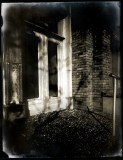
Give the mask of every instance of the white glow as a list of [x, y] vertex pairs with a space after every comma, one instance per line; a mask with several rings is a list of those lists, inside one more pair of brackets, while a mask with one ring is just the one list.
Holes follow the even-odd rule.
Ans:
[[11, 75], [12, 83], [12, 91], [13, 89], [12, 95], [12, 99], [10, 103], [14, 103], [19, 104], [18, 94], [17, 89], [18, 85], [17, 87], [17, 81], [18, 75], [17, 77], [18, 73], [17, 75], [17, 69], [14, 69]]
[[2, 3], [1, 8], [1, 13], [3, 20], [3, 26], [1, 28], [2, 31], [5, 31], [7, 27], [6, 20], [7, 9], [11, 6], [11, 3]]

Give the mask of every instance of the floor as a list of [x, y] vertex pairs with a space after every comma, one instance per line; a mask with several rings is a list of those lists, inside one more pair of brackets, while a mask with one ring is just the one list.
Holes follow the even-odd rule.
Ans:
[[30, 117], [25, 120], [19, 120], [12, 123], [8, 122], [4, 122], [3, 132], [4, 142], [4, 147], [9, 150], [6, 152], [17, 157], [39, 157], [43, 158], [58, 157], [66, 158], [67, 157], [82, 158], [80, 157], [111, 156], [115, 154], [117, 155], [121, 155], [121, 136], [120, 127], [121, 123], [118, 117], [116, 119], [116, 135], [114, 138], [112, 135], [112, 116], [101, 112], [92, 112], [88, 110], [79, 110], [76, 109], [72, 110], [67, 110], [55, 111], [47, 114], [43, 113], [35, 116]]

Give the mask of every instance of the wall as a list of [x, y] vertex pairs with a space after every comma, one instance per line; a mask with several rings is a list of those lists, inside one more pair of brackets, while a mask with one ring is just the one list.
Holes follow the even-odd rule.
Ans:
[[86, 106], [92, 107], [92, 75], [93, 51], [92, 34], [90, 30], [85, 31], [87, 32], [82, 32], [82, 30], [78, 30], [74, 29], [76, 30], [72, 30], [72, 84], [74, 103], [74, 105], [75, 109], [77, 107], [82, 108]]
[[[103, 97], [103, 111], [104, 113], [113, 114], [113, 105], [114, 101], [112, 97]], [[122, 112], [121, 111], [121, 98], [117, 98], [116, 101], [116, 113], [115, 111], [116, 115], [121, 116]]]
[[113, 72], [112, 71], [112, 58], [110, 46], [110, 36], [109, 32], [104, 29], [104, 28], [100, 30], [98, 29], [95, 30], [94, 28], [88, 29], [81, 28], [73, 26], [72, 29], [72, 80], [72, 84], [74, 103], [74, 107], [83, 109], [87, 107], [88, 106], [89, 108], [93, 110], [102, 111], [103, 109], [103, 95], [112, 95], [112, 78], [109, 77], [109, 73]]
[[[3, 77], [5, 81], [4, 82], [5, 85], [4, 88], [5, 93], [4, 98], [4, 104], [7, 104], [14, 103], [18, 104], [23, 102], [22, 87], [22, 49], [23, 51], [22, 36], [23, 28], [19, 26], [23, 25], [21, 20], [21, 16], [19, 20], [14, 16], [15, 14], [19, 16], [19, 14], [17, 10], [17, 8], [9, 8], [7, 11], [6, 21], [4, 25], [3, 44], [4, 44], [3, 49], [4, 73]], [[6, 27], [5, 29], [5, 25], [6, 23]]]
[[[11, 121], [13, 121], [17, 116], [17, 114], [21, 114], [18, 117], [22, 118], [25, 117], [25, 113], [27, 110], [27, 109], [23, 100], [23, 81], [22, 77], [23, 71], [23, 67], [22, 63], [24, 46], [23, 36], [24, 30], [24, 22], [21, 15], [21, 11], [20, 7], [15, 7], [10, 5], [7, 9], [5, 14], [3, 16], [4, 23], [3, 24], [3, 71], [3, 102], [4, 106], [3, 111], [4, 118], [8, 119]], [[16, 116], [12, 116], [15, 114]], [[17, 110], [18, 107], [18, 112]]]
[[102, 97], [105, 95], [112, 96], [112, 78], [110, 77], [109, 76], [110, 73], [112, 73], [112, 55], [110, 45], [110, 32], [107, 31], [109, 30], [103, 29], [98, 32], [99, 33], [94, 32], [94, 43], [93, 48], [94, 46], [93, 59], [93, 103], [94, 109], [101, 111], [102, 111], [103, 107], [103, 102]]
[[[72, 56], [71, 49], [71, 21], [70, 16], [66, 17], [66, 13], [69, 14], [64, 9], [56, 10], [52, 8], [47, 8], [47, 4], [45, 7], [38, 5], [34, 6], [20, 4], [5, 5], [9, 8], [5, 11], [7, 13], [3, 16], [4, 24], [4, 55], [4, 85], [5, 89], [4, 96], [4, 103], [5, 107], [12, 107], [11, 104], [17, 107], [20, 103], [21, 105], [25, 104], [27, 111], [32, 109], [31, 114], [37, 114], [34, 110], [41, 112], [41, 104], [40, 97], [48, 107], [47, 109], [43, 103], [43, 111], [46, 111], [48, 108], [48, 111], [59, 109], [59, 102], [61, 108], [64, 109], [68, 107], [72, 106], [72, 66], [71, 60], [72, 62], [71, 54]], [[28, 21], [38, 24], [42, 27], [51, 31], [55, 31], [66, 39], [59, 45], [58, 50], [58, 72], [59, 70], [58, 77], [58, 97], [62, 97], [62, 99], [49, 97], [49, 93], [48, 86], [49, 88], [48, 79], [48, 73], [46, 69], [48, 68], [48, 54], [47, 50], [48, 44], [47, 46], [48, 37], [50, 40], [54, 37], [50, 37], [53, 34], [46, 35], [43, 39], [45, 40], [39, 39], [35, 39], [31, 36], [26, 23]], [[38, 49], [40, 50], [40, 45], [41, 45], [44, 55], [40, 56]], [[57, 30], [51, 28], [59, 22], [58, 26], [56, 26]], [[44, 62], [37, 66], [37, 61]], [[42, 12], [39, 12], [41, 8]], [[44, 99], [44, 98], [46, 98], [46, 103]], [[61, 14], [62, 10], [64, 12]], [[44, 64], [42, 68], [40, 67]], [[55, 106], [57, 108], [52, 108]], [[43, 90], [40, 89], [43, 87]], [[34, 102], [31, 101], [34, 99]]]
[[[74, 108], [83, 108], [87, 106], [92, 109], [102, 110], [102, 106], [103, 102], [102, 97], [106, 95], [112, 96], [112, 78], [110, 78], [108, 74], [112, 72], [112, 60], [110, 44], [110, 39], [111, 39], [109, 30], [103, 28], [99, 29], [98, 26], [95, 28], [90, 26], [83, 28], [79, 26], [72, 21], [72, 38], [69, 31], [68, 33], [68, 27], [70, 32], [71, 27], [70, 16], [65, 19], [63, 19], [62, 23], [59, 23], [61, 32], [63, 33], [62, 36], [69, 39], [63, 42], [63, 53], [62, 55], [63, 59], [66, 59], [65, 63], [61, 62], [63, 65], [62, 69], [63, 73], [66, 73], [65, 65], [67, 68], [67, 74], [70, 75], [65, 77], [61, 76], [61, 80], [59, 82], [59, 86], [61, 85], [64, 87], [63, 92], [66, 97], [73, 96], [74, 100]], [[17, 95], [15, 99], [17, 98], [19, 102], [26, 102], [27, 99], [26, 94], [27, 86], [24, 79], [26, 72], [24, 74], [24, 63], [22, 66], [22, 61], [24, 60], [26, 51], [23, 46], [24, 46], [23, 29], [24, 23], [24, 18], [29, 19], [28, 10], [23, 13], [23, 9], [18, 7], [8, 9], [7, 16], [7, 20], [8, 30], [4, 34], [5, 42], [4, 51], [5, 58], [4, 56], [5, 68], [5, 93], [6, 97], [5, 102], [6, 104], [12, 102], [12, 94], [11, 90], [12, 82], [11, 84], [12, 74], [10, 68], [13, 70], [15, 66], [19, 73], [18, 75], [14, 74], [16, 78], [16, 82], [19, 89], [13, 91], [16, 91]], [[67, 45], [72, 43], [72, 59], [71, 56], [71, 46], [66, 51], [65, 49]], [[22, 95], [22, 76], [23, 78], [23, 89], [25, 89], [23, 92], [26, 95]], [[71, 71], [72, 73], [72, 90], [71, 87]], [[13, 67], [8, 66], [11, 64], [14, 64]], [[33, 16], [37, 17], [33, 11]], [[71, 60], [72, 62], [72, 71], [71, 68]], [[10, 38], [8, 40], [8, 33]], [[61, 75], [60, 71], [58, 75]], [[68, 88], [70, 89], [66, 89], [66, 85]], [[57, 33], [60, 34], [60, 32]], [[69, 61], [66, 60], [69, 59]], [[16, 71], [13, 72], [16, 73]]]

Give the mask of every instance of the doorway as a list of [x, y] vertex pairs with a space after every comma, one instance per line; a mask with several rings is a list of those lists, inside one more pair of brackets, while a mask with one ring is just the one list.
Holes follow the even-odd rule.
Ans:
[[33, 35], [29, 34], [26, 34], [25, 39], [26, 39], [25, 43], [25, 47], [24, 60], [23, 75], [24, 75], [23, 79], [24, 77], [23, 83], [24, 95], [24, 99], [37, 98], [38, 98], [39, 94], [38, 79], [38, 38]]

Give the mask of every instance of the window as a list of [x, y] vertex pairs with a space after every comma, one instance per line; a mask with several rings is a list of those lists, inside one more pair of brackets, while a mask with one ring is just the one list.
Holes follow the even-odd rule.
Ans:
[[27, 34], [26, 37], [26, 50], [24, 56], [24, 60], [25, 64], [24, 71], [25, 72], [24, 77], [25, 77], [24, 80], [24, 91], [26, 98], [37, 98], [39, 96], [38, 83], [38, 41], [37, 37], [36, 37], [32, 35]]
[[48, 41], [48, 62], [49, 78], [49, 96], [56, 97], [58, 96], [58, 77], [57, 62], [57, 44], [52, 42]]

